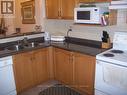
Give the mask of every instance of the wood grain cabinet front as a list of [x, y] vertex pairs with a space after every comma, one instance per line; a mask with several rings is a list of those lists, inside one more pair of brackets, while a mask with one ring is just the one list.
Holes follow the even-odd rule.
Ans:
[[48, 49], [46, 48], [44, 49], [42, 49], [34, 51], [33, 54], [34, 57], [33, 58], [34, 67], [33, 68], [35, 72], [35, 76], [36, 80], [35, 84], [39, 84], [44, 82], [48, 80], [49, 76], [48, 75]]
[[95, 64], [96, 60], [95, 62], [95, 57], [83, 54], [77, 53], [74, 54], [75, 58], [74, 60], [75, 64], [75, 85], [77, 86], [76, 88], [81, 91], [84, 92], [88, 93], [90, 95], [94, 95], [94, 84], [95, 70]]
[[[57, 80], [63, 83], [64, 84], [77, 89], [82, 92], [88, 93], [89, 95], [93, 95], [94, 89], [94, 85], [95, 67], [95, 57], [79, 53], [68, 51], [63, 49], [55, 48], [43, 48], [45, 49], [40, 49], [29, 52], [17, 54], [13, 56], [13, 62], [14, 72], [16, 83], [16, 88], [18, 93], [19, 93], [27, 89], [44, 82], [48, 80], [53, 79]], [[50, 61], [48, 60], [51, 59]], [[50, 54], [50, 58], [49, 56]]]
[[60, 4], [59, 0], [46, 0], [46, 17], [49, 19], [58, 19], [59, 17], [59, 11], [60, 13], [59, 4]]
[[46, 0], [46, 17], [49, 19], [73, 19], [74, 12], [74, 8], [76, 4], [76, 0]]
[[18, 93], [20, 93], [20, 92], [32, 87], [45, 81], [48, 80], [47, 59], [47, 49], [39, 49], [41, 50], [37, 50], [30, 52], [22, 53], [14, 55], [13, 57], [13, 61], [14, 65], [13, 64], [14, 69], [14, 73], [16, 82], [16, 88]]
[[67, 51], [62, 49], [54, 48], [54, 62], [55, 68], [54, 66], [55, 70], [55, 79], [64, 83], [67, 85], [72, 86], [73, 82], [73, 62], [71, 61], [73, 61], [71, 57], [71, 52]]
[[18, 54], [13, 56], [13, 61], [14, 71], [16, 83], [16, 88], [17, 92], [19, 92], [29, 87], [33, 86], [34, 82], [33, 66], [34, 65], [32, 61], [32, 52], [28, 52], [30, 53], [24, 53]]
[[79, 53], [73, 52], [68, 51], [66, 50], [55, 48], [54, 49], [54, 61], [55, 69], [54, 67], [55, 71], [55, 79], [62, 82], [67, 85], [68, 85], [73, 88], [75, 88], [82, 92], [84, 92], [90, 95], [93, 95], [94, 93], [94, 85], [95, 69], [95, 57]]

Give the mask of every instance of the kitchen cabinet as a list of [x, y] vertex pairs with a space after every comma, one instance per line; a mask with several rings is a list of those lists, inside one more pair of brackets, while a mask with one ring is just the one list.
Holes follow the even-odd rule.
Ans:
[[33, 61], [32, 59], [34, 66], [33, 68], [35, 72], [35, 79], [36, 77], [35, 81], [36, 79], [35, 84], [39, 84], [47, 80], [48, 80], [48, 65], [47, 61], [48, 59], [48, 55], [47, 57], [48, 51], [47, 48], [43, 49], [37, 50], [33, 52]]
[[[89, 94], [92, 95], [94, 90], [94, 85], [95, 67], [95, 57], [79, 53], [69, 51], [62, 49], [50, 47], [51, 48], [45, 48], [32, 51], [23, 53], [17, 54], [13, 56], [13, 62], [14, 72], [16, 83], [16, 88], [18, 93], [19, 93], [29, 88], [30, 88], [50, 79], [57, 80], [65, 84], [78, 90]], [[50, 58], [50, 62], [49, 60]]]
[[74, 12], [73, 14], [74, 11], [74, 8], [76, 4], [76, 0], [46, 0], [46, 17], [49, 19], [73, 19]]
[[18, 54], [13, 56], [13, 60], [14, 72], [16, 83], [16, 88], [17, 92], [19, 92], [29, 87], [33, 86], [34, 82], [34, 77], [33, 72], [32, 68], [33, 70], [32, 57], [32, 52], [27, 52], [29, 53], [24, 53]]
[[61, 0], [46, 0], [46, 17], [49, 19], [55, 19], [59, 18], [59, 12], [60, 10], [59, 5], [60, 7], [60, 2], [59, 1]]
[[83, 54], [77, 53], [75, 53], [74, 56], [75, 56], [74, 60], [75, 64], [75, 83], [77, 87], [78, 90], [88, 93], [89, 95], [93, 95], [94, 93], [94, 83], [95, 69], [95, 57]]
[[72, 86], [73, 82], [73, 62], [71, 54], [72, 56], [72, 52], [67, 51], [62, 49], [54, 48], [54, 62], [55, 68], [54, 66], [55, 70], [55, 79], [64, 83], [67, 85]]
[[45, 48], [46, 49], [42, 49], [29, 52], [17, 54], [13, 56], [14, 72], [16, 83], [16, 88], [18, 93], [22, 91], [32, 87], [38, 84], [47, 80], [48, 78], [47, 63], [47, 49]]
[[62, 19], [73, 19], [74, 13], [74, 8], [76, 4], [76, 1], [74, 0], [61, 0], [61, 14], [60, 15]]
[[94, 85], [95, 69], [95, 57], [87, 55], [74, 52], [71, 52], [66, 50], [55, 48], [54, 51], [54, 59], [55, 69], [54, 67], [55, 71], [55, 79], [64, 83], [76, 89], [77, 89], [82, 92], [88, 93], [89, 95], [93, 95], [94, 91]]

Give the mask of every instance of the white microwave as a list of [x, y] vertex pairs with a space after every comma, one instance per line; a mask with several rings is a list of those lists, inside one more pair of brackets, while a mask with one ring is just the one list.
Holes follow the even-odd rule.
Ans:
[[101, 24], [101, 16], [102, 16], [104, 12], [108, 12], [108, 8], [100, 7], [85, 7], [81, 8], [83, 7], [77, 7], [79, 8], [74, 8], [74, 22], [77, 23], [92, 24]]

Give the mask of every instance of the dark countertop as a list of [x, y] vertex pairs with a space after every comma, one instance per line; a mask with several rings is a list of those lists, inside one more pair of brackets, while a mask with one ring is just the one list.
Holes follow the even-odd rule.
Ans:
[[[77, 52], [90, 55], [93, 56], [95, 56], [100, 53], [106, 50], [107, 49], [101, 49], [100, 46], [101, 45], [100, 42], [95, 41], [97, 42], [95, 43], [96, 42], [91, 40], [78, 39], [78, 42], [76, 37], [76, 40], [75, 38], [71, 38], [71, 40], [69, 39], [68, 41], [68, 39], [64, 42], [55, 42], [49, 41], [41, 42], [40, 45], [39, 45], [35, 47], [26, 48], [18, 51], [14, 50], [16, 51], [6, 50], [8, 49], [2, 50], [0, 52], [0, 58], [3, 57], [9, 56], [21, 53], [30, 51], [34, 50], [48, 47], [52, 46], [58, 48], [65, 49], [65, 50]], [[83, 41], [84, 40], [84, 43], [78, 43]], [[74, 41], [75, 40], [77, 41]]]
[[68, 42], [62, 43], [53, 43], [52, 41], [51, 45], [54, 47], [64, 49], [70, 51], [79, 52], [80, 53], [87, 54], [93, 56], [95, 56], [100, 53], [106, 50], [104, 49], [102, 49], [88, 46], [75, 44], [73, 43], [66, 43]]

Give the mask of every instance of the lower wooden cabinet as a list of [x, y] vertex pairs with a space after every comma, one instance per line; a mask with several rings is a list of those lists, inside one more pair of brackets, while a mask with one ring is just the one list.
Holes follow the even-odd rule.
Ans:
[[90, 95], [93, 95], [94, 93], [94, 84], [95, 68], [95, 57], [83, 54], [72, 52], [66, 50], [55, 48], [54, 51], [54, 57], [55, 73], [55, 79], [60, 81], [63, 82], [63, 83], [68, 85], [79, 90], [79, 91], [84, 92]]
[[77, 87], [76, 88], [81, 91], [88, 93], [90, 95], [94, 95], [94, 83], [95, 69], [95, 57], [83, 54], [76, 53], [74, 54], [75, 58], [74, 60], [75, 64], [75, 83]]
[[22, 91], [32, 87], [38, 84], [47, 80], [48, 80], [48, 76], [47, 63], [47, 49], [45, 48], [46, 49], [41, 49], [30, 52], [22, 53], [18, 54], [13, 56], [13, 60], [14, 72], [16, 83], [16, 88], [18, 93]]
[[[59, 81], [82, 92], [88, 93], [89, 95], [93, 95], [94, 89], [94, 85], [95, 67], [95, 57], [79, 53], [69, 51], [57, 48], [52, 48], [50, 47], [49, 49], [47, 48], [40, 49], [29, 52], [22, 53], [14, 55], [13, 57], [14, 75], [15, 73], [16, 87], [18, 93], [19, 93], [27, 89], [44, 82], [50, 79], [54, 79]], [[50, 62], [49, 60], [50, 58]]]
[[48, 55], [47, 57], [48, 52], [47, 49], [39, 49], [41, 50], [34, 51], [33, 54], [33, 58], [34, 68], [33, 68], [35, 72], [35, 79], [36, 77], [35, 81], [36, 80], [35, 84], [39, 84], [45, 81], [47, 81], [49, 76], [48, 75], [48, 65], [47, 60], [48, 62]]
[[16, 84], [16, 88], [17, 92], [19, 92], [29, 87], [33, 86], [34, 82], [33, 67], [32, 58], [31, 54], [32, 56], [32, 52], [28, 52], [30, 53], [26, 53], [18, 54], [13, 56], [13, 61], [14, 71]]
[[54, 66], [55, 70], [55, 79], [64, 83], [67, 85], [72, 86], [73, 82], [73, 61], [71, 57], [71, 52], [67, 51], [62, 49], [54, 48], [54, 62], [55, 68]]

